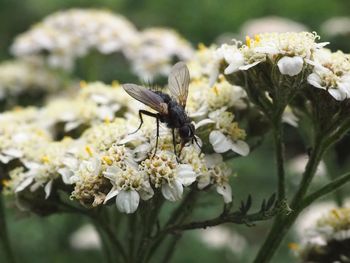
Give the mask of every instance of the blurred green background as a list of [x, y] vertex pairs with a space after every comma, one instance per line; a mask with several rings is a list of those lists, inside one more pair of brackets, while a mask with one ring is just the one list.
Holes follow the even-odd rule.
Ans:
[[[172, 27], [195, 45], [200, 42], [209, 44], [223, 33], [229, 32], [233, 33], [238, 32], [241, 25], [248, 20], [269, 15], [283, 16], [295, 20], [304, 24], [312, 30], [318, 31], [322, 22], [334, 16], [350, 16], [350, 0], [344, 0], [249, 0], [241, 1], [223, 0], [219, 1], [205, 0], [188, 0], [184, 1], [164, 0], [151, 0], [147, 1], [137, 0], [96, 0], [92, 1], [84, 0], [0, 0], [0, 61], [11, 57], [9, 47], [16, 35], [29, 29], [31, 25], [39, 21], [48, 14], [56, 11], [73, 7], [92, 7], [105, 8], [124, 15], [140, 29], [152, 26]], [[69, 234], [81, 224], [84, 219], [68, 215], [58, 215], [47, 218], [41, 218], [31, 215], [22, 214], [9, 207], [9, 227], [12, 241], [20, 263], [73, 262], [83, 261], [87, 263], [101, 261], [102, 257], [99, 251], [90, 251], [78, 252], [71, 249], [68, 240]], [[233, 231], [242, 234], [246, 239], [246, 247], [240, 255], [226, 248], [213, 249], [198, 241], [198, 232], [192, 233], [185, 233], [172, 262], [240, 262], [244, 263], [251, 261], [267, 232], [270, 222], [265, 222], [253, 227], [231, 225], [227, 227]], [[234, 203], [237, 208], [240, 199], [245, 199], [249, 193], [254, 193], [254, 204], [259, 205], [263, 198], [272, 194], [275, 186], [271, 144], [268, 137], [262, 146], [248, 158], [239, 158], [232, 162], [233, 169], [238, 172], [239, 176], [231, 181], [234, 193]], [[297, 262], [287, 247], [288, 241], [295, 240], [292, 233], [272, 262], [280, 263]], [[218, 207], [212, 207], [204, 203], [197, 215], [209, 217], [218, 211]], [[215, 199], [217, 204], [217, 197], [214, 193], [210, 198]], [[293, 133], [293, 129], [289, 127], [289, 132]], [[345, 47], [349, 48], [350, 44], [346, 43]], [[337, 43], [333, 43], [333, 47], [337, 47]]]

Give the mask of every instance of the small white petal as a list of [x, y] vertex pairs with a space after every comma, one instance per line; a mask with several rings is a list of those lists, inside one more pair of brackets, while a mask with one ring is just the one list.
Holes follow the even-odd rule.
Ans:
[[241, 140], [237, 140], [239, 141], [232, 142], [232, 145], [231, 150], [243, 156], [247, 156], [249, 154], [250, 150], [249, 145], [245, 142]]
[[64, 131], [67, 132], [71, 131], [78, 127], [78, 126], [82, 124], [82, 122], [80, 121], [73, 121], [71, 122], [67, 122], [64, 127]]
[[140, 196], [142, 200], [148, 200], [153, 197], [154, 193], [154, 191], [149, 182], [147, 181], [145, 181], [142, 186], [142, 187], [139, 191]]
[[311, 73], [313, 74], [310, 74], [307, 78], [308, 83], [313, 86], [317, 88], [323, 89], [327, 89], [325, 87], [321, 86], [322, 81], [319, 75], [315, 73]]
[[102, 94], [92, 94], [91, 97], [92, 100], [97, 103], [102, 104], [108, 104], [108, 103], [110, 100], [111, 99], [106, 96]]
[[177, 176], [177, 180], [185, 186], [189, 186], [190, 185], [195, 181], [197, 176], [195, 172], [193, 170], [191, 166], [192, 165], [184, 164], [179, 164], [176, 170]]
[[226, 74], [227, 75], [235, 72], [238, 71], [241, 66], [244, 65], [244, 59], [243, 55], [239, 52], [230, 52], [225, 54], [225, 60], [229, 63], [228, 67], [224, 70], [224, 74]]
[[346, 94], [346, 98], [350, 98], [350, 76], [348, 75], [344, 75], [338, 83], [338, 87], [342, 92]]
[[285, 75], [294, 76], [299, 74], [302, 70], [304, 62], [302, 58], [298, 56], [292, 57], [285, 56], [279, 60], [277, 64], [281, 74]]
[[345, 94], [342, 90], [338, 89], [335, 89], [331, 88], [329, 89], [328, 90], [329, 94], [334, 98], [339, 101], [341, 101], [345, 99], [346, 97], [346, 92]]
[[117, 207], [120, 212], [123, 212], [128, 214], [133, 213], [135, 212], [139, 204], [140, 197], [136, 190], [125, 191], [123, 190], [117, 195], [116, 202]]
[[232, 190], [230, 185], [226, 183], [222, 184], [224, 185], [218, 185], [216, 188], [217, 192], [221, 195], [222, 195], [225, 203], [229, 203], [232, 202]]
[[45, 194], [45, 199], [47, 199], [50, 195], [52, 189], [53, 181], [54, 180], [50, 180], [45, 186], [44, 188]]
[[3, 151], [3, 154], [14, 157], [15, 158], [19, 158], [23, 156], [23, 155], [22, 151], [21, 151], [17, 149], [11, 148], [13, 149], [7, 149]]
[[19, 192], [24, 190], [27, 187], [33, 182], [33, 177], [29, 177], [27, 178], [18, 184], [15, 188], [15, 192]]
[[141, 162], [143, 160], [147, 158], [149, 152], [150, 154], [152, 147], [150, 143], [145, 143], [138, 146], [132, 151], [134, 159], [137, 162]]
[[119, 190], [117, 188], [113, 187], [112, 188], [106, 196], [104, 202], [104, 204], [112, 198], [119, 194]]
[[106, 171], [103, 172], [103, 175], [107, 178], [113, 181], [116, 178], [117, 174], [121, 172], [121, 169], [115, 166], [111, 166], [107, 167]]
[[0, 154], [0, 162], [4, 164], [6, 164], [12, 160], [14, 159], [14, 157]]
[[204, 188], [210, 184], [210, 177], [207, 173], [206, 175], [199, 176], [198, 179], [198, 184], [197, 182], [198, 189], [202, 190]]
[[198, 128], [209, 124], [213, 124], [216, 122], [210, 119], [204, 119], [195, 124], [195, 129], [199, 129]]
[[239, 67], [239, 70], [247, 70], [255, 66], [261, 62], [263, 61], [256, 61], [256, 62], [246, 65]]
[[215, 130], [211, 132], [209, 136], [209, 140], [213, 147], [214, 151], [218, 153], [222, 153], [226, 152], [232, 148], [232, 141], [225, 136], [222, 132]]
[[270, 43], [263, 46], [254, 48], [254, 51], [258, 53], [265, 53], [271, 55], [277, 54], [281, 52], [280, 51], [278, 47], [274, 43], [270, 42]]
[[163, 184], [161, 188], [161, 191], [165, 199], [170, 200], [168, 201], [174, 202], [181, 199], [183, 192], [183, 187], [181, 183], [175, 180], [175, 181], [169, 184]]
[[74, 173], [69, 169], [65, 167], [66, 168], [61, 168], [56, 171], [61, 175], [62, 179], [62, 181], [66, 184], [72, 184], [71, 177], [72, 177]]

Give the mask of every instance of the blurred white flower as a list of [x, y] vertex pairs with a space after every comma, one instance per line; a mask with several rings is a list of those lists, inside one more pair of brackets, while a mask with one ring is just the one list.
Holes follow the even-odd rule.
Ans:
[[198, 231], [198, 235], [201, 241], [209, 247], [216, 249], [225, 248], [229, 249], [235, 254], [240, 254], [244, 251], [247, 246], [247, 240], [243, 236], [236, 232], [232, 232], [232, 230], [222, 226], [215, 226], [217, 227], [212, 227], [204, 230]]
[[84, 225], [74, 232], [70, 237], [70, 238], [69, 242], [72, 248], [78, 250], [91, 250], [100, 249], [101, 247], [101, 241], [99, 235], [94, 226], [90, 225]]
[[48, 51], [48, 63], [54, 67], [59, 67], [68, 70], [72, 69], [77, 58], [85, 56], [91, 49], [95, 49], [104, 54], [108, 54], [119, 51], [126, 52], [126, 48], [130, 43], [135, 42], [138, 37], [137, 29], [124, 17], [104, 10], [92, 9], [72, 9], [64, 11], [60, 11], [45, 18], [42, 22], [37, 24], [33, 28], [17, 37], [11, 49], [12, 53], [17, 56], [39, 55]]
[[332, 17], [324, 22], [321, 26], [321, 31], [328, 36], [332, 37], [339, 36], [344, 36], [349, 35], [350, 31], [350, 18], [348, 17]]
[[243, 24], [240, 30], [242, 36], [253, 36], [264, 32], [268, 32], [272, 33], [274, 32], [278, 33], [293, 32], [300, 32], [309, 30], [305, 25], [294, 21], [287, 18], [274, 16], [269, 16], [265, 17], [249, 20]]
[[0, 99], [6, 99], [6, 97], [15, 97], [25, 93], [29, 94], [35, 92], [49, 93], [56, 92], [64, 88], [63, 82], [58, 75], [44, 67], [41, 63], [37, 63], [29, 61], [21, 60], [11, 60], [0, 63]]
[[150, 81], [160, 75], [168, 75], [172, 66], [173, 60], [175, 58], [182, 61], [187, 61], [193, 56], [194, 52], [189, 42], [183, 38], [174, 30], [163, 28], [149, 28], [140, 33], [140, 35], [137, 41], [129, 43], [126, 53], [127, 58], [131, 61], [133, 70], [139, 77], [140, 79]]

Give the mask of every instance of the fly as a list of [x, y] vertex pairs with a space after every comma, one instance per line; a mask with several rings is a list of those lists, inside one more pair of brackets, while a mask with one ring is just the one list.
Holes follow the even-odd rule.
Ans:
[[185, 63], [179, 62], [172, 67], [168, 80], [169, 89], [171, 96], [160, 91], [153, 91], [141, 86], [133, 84], [124, 84], [122, 85], [124, 89], [130, 96], [148, 106], [158, 113], [155, 113], [144, 110], [139, 110], [140, 124], [135, 133], [142, 127], [143, 121], [143, 115], [147, 115], [156, 119], [157, 126], [156, 137], [156, 144], [154, 154], [155, 155], [158, 147], [159, 131], [159, 122], [166, 123], [168, 128], [170, 128], [172, 132], [172, 138], [175, 154], [177, 157], [176, 148], [175, 131], [177, 131], [181, 139], [181, 145], [179, 155], [180, 155], [183, 148], [188, 142], [195, 142], [199, 147], [199, 144], [195, 135], [195, 127], [185, 111], [190, 79], [189, 71]]

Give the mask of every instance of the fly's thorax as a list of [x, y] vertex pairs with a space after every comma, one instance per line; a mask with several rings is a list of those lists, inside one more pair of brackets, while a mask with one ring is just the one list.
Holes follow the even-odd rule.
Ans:
[[160, 91], [155, 91], [155, 93], [159, 95], [164, 101], [164, 102], [168, 104], [169, 103], [172, 101], [171, 97], [167, 94]]
[[179, 128], [183, 126], [187, 123], [189, 118], [188, 117], [185, 111], [181, 105], [180, 105], [175, 101], [170, 101], [172, 102], [168, 103], [168, 126], [171, 128]]

